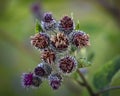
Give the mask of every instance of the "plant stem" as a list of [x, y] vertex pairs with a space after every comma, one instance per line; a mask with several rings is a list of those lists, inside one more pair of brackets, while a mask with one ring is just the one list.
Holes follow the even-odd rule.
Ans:
[[83, 83], [82, 85], [79, 81], [78, 83], [85, 87], [86, 87], [86, 88], [88, 91], [90, 95], [91, 96], [99, 96], [99, 94], [95, 94], [91, 87], [88, 83], [83, 75], [79, 70], [78, 68], [77, 71], [77, 72], [83, 81]]
[[120, 86], [115, 86], [111, 87], [105, 88], [101, 90], [97, 93], [96, 94], [100, 95], [101, 94], [111, 90], [120, 89]]
[[81, 70], [77, 69], [77, 72], [81, 78], [83, 82], [77, 80], [78, 84], [82, 86], [86, 87], [86, 88], [88, 91], [90, 95], [91, 96], [99, 96], [104, 93], [111, 90], [120, 89], [120, 86], [117, 86], [105, 88], [96, 93], [93, 91], [91, 87], [88, 83], [84, 76], [80, 71]]

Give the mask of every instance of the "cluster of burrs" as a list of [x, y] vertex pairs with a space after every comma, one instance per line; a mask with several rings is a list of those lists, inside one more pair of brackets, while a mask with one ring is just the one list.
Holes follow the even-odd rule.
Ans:
[[53, 17], [51, 13], [44, 13], [43, 18], [41, 21], [38, 21], [39, 32], [37, 33], [33, 36], [31, 36], [31, 45], [38, 49], [40, 53], [41, 63], [37, 65], [33, 72], [25, 73], [22, 76], [22, 85], [25, 87], [39, 87], [44, 80], [48, 80], [49, 83], [53, 90], [54, 89], [58, 89], [61, 85], [63, 80], [63, 76], [66, 75], [71, 74], [77, 67], [77, 61], [74, 56], [71, 55], [70, 52], [72, 46], [76, 47], [76, 48], [80, 49], [89, 45], [90, 45], [89, 40], [89, 35], [82, 31], [78, 30], [75, 29], [75, 25], [72, 18], [68, 16], [64, 16], [60, 21], [56, 21]]

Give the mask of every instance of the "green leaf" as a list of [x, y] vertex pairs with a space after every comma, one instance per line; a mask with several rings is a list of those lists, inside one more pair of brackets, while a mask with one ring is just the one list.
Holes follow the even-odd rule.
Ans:
[[80, 30], [80, 24], [79, 19], [75, 28], [76, 30]]
[[[104, 66], [100, 68], [101, 69], [97, 71], [93, 78], [93, 82], [96, 88], [99, 89], [103, 88], [109, 85], [111, 81], [111, 80], [114, 75], [120, 68], [120, 56], [119, 56], [114, 59], [110, 61], [106, 64], [104, 64]], [[108, 92], [107, 91], [104, 95], [104, 96], [108, 96]]]
[[42, 27], [41, 26], [41, 25], [38, 20], [36, 20], [35, 29], [35, 33], [38, 33], [43, 31]]
[[[113, 77], [111, 82], [110, 85], [111, 86], [120, 86], [120, 68], [118, 72], [116, 72], [116, 73]], [[110, 91], [110, 96], [119, 96], [120, 94], [120, 89], [117, 89], [113, 91]]]

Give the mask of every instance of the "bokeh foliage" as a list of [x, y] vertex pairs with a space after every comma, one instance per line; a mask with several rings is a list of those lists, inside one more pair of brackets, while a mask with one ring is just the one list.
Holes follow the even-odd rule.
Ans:
[[[116, 73], [113, 77], [111, 81], [110, 86], [119, 86], [120, 84], [120, 70], [117, 72]], [[115, 90], [110, 92], [110, 96], [118, 96], [116, 95], [120, 94], [119, 88], [118, 90]]]
[[[98, 89], [102, 89], [108, 86], [110, 86], [111, 81], [113, 77], [118, 70], [120, 70], [120, 57], [116, 57], [116, 58], [110, 61], [106, 64], [104, 66], [103, 65], [99, 71], [98, 69], [98, 73], [97, 71], [95, 75], [94, 74], [93, 82], [96, 88]], [[106, 92], [105, 96], [110, 96], [108, 94], [110, 93], [108, 92]]]
[[[0, 76], [1, 74], [0, 83], [0, 96], [22, 96], [20, 95], [27, 96], [37, 96], [41, 95], [46, 96], [76, 96], [88, 96], [86, 89], [82, 88], [82, 92], [78, 92], [80, 90], [76, 89], [78, 94], [76, 91], [70, 89], [72, 89], [69, 84], [65, 84], [57, 91], [52, 91], [47, 82], [41, 85], [42, 86], [38, 89], [32, 89], [26, 90], [21, 87], [20, 81], [20, 77], [23, 71], [24, 72], [28, 72], [32, 70], [40, 61], [40, 57], [38, 51], [31, 47], [29, 40], [29, 37], [35, 33], [35, 21], [30, 11], [30, 5], [36, 0], [0, 0]], [[84, 56], [89, 58], [90, 54], [94, 54], [94, 58], [92, 60], [92, 66], [88, 68], [88, 73], [86, 77], [89, 83], [94, 87], [92, 83], [94, 75], [98, 72], [98, 69], [101, 69], [109, 63], [105, 62], [111, 61], [117, 56], [120, 54], [120, 31], [119, 27], [118, 27], [114, 17], [112, 16], [106, 11], [97, 3], [93, 1], [85, 0], [37, 0], [42, 2], [42, 5], [45, 12], [47, 11], [51, 11], [57, 19], [59, 19], [64, 15], [69, 15], [69, 17], [72, 11], [73, 13], [74, 19], [76, 22], [80, 21], [80, 29], [91, 35], [90, 36], [91, 46], [87, 48], [86, 52]], [[110, 81], [108, 77], [107, 78], [106, 76], [105, 81]], [[112, 67], [116, 65], [116, 63], [112, 63]], [[120, 69], [119, 65], [115, 67], [119, 69]], [[107, 73], [101, 72], [101, 74], [105, 74]], [[119, 96], [119, 93], [115, 93], [118, 95]], [[80, 88], [78, 87], [73, 87], [76, 88]], [[72, 86], [71, 82], [70, 83]]]

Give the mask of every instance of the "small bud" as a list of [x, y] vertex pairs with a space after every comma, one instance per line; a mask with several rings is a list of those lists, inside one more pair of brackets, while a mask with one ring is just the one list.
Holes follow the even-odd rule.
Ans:
[[57, 90], [61, 85], [62, 81], [62, 76], [60, 74], [56, 73], [57, 74], [51, 74], [49, 77], [50, 86], [51, 86], [53, 90]]
[[40, 11], [40, 5], [37, 3], [33, 4], [32, 3], [31, 10], [34, 14], [35, 13], [39, 13]]
[[45, 70], [40, 66], [41, 67], [37, 67], [34, 69], [35, 75], [43, 77], [45, 74]]
[[42, 81], [39, 77], [35, 76], [34, 76], [32, 81], [32, 85], [35, 87], [39, 87], [42, 82]]
[[89, 35], [81, 31], [77, 31], [79, 32], [75, 32], [73, 33], [71, 41], [73, 45], [77, 46], [75, 47], [81, 47], [79, 48], [85, 47], [90, 45], [89, 39]]
[[56, 21], [54, 20], [51, 13], [44, 13], [43, 20], [41, 23], [44, 30], [47, 31], [52, 31], [56, 29], [57, 25]]
[[33, 4], [32, 3], [31, 10], [32, 12], [35, 17], [39, 20], [43, 19], [42, 18], [42, 16], [43, 12], [41, 11], [43, 11], [42, 8], [40, 1], [39, 3], [37, 2]]
[[59, 60], [58, 65], [60, 69], [63, 73], [71, 73], [75, 68], [76, 70], [77, 63], [75, 59], [75, 58], [68, 56], [64, 57], [63, 58]]
[[74, 28], [74, 24], [72, 19], [70, 17], [66, 16], [64, 16], [60, 21], [58, 27], [60, 32], [65, 32], [63, 33], [68, 34], [72, 32]]
[[37, 48], [42, 49], [43, 49], [49, 46], [49, 42], [50, 40], [48, 35], [44, 33], [38, 33], [33, 36], [31, 36], [31, 44]]
[[44, 13], [43, 20], [44, 22], [51, 23], [49, 22], [53, 21], [53, 17], [51, 13]]
[[62, 33], [57, 33], [57, 35], [52, 37], [51, 38], [51, 43], [54, 49], [58, 50], [59, 51], [63, 51], [67, 49], [69, 45], [69, 42], [67, 37]]
[[54, 51], [50, 49], [46, 49], [42, 51], [44, 52], [41, 53], [41, 57], [46, 63], [51, 64], [55, 61], [56, 57], [56, 55]]
[[23, 73], [22, 78], [22, 86], [24, 87], [28, 87], [32, 86], [33, 74], [34, 73]]
[[52, 70], [52, 69], [49, 65], [44, 63], [40, 63], [34, 70], [35, 75], [42, 77], [47, 77], [51, 74]]

